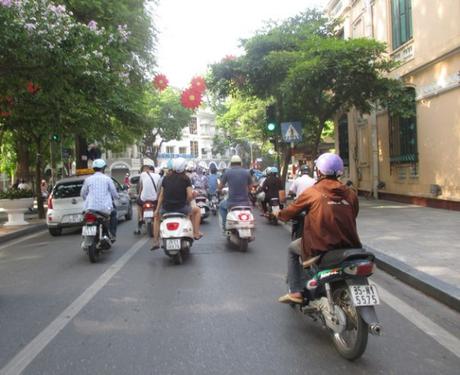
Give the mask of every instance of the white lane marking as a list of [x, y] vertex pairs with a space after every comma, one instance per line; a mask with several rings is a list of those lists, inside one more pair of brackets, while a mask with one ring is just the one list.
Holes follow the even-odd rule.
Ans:
[[140, 240], [136, 243], [121, 257], [113, 264], [90, 286], [76, 299], [54, 320], [19, 352], [9, 362], [0, 372], [1, 375], [10, 375], [22, 373], [26, 368], [35, 358], [66, 326], [94, 297], [110, 280], [114, 275], [120, 271], [137, 252], [150, 238], [146, 238]]
[[[384, 302], [395, 311], [404, 317], [404, 318], [412, 323], [426, 334], [431, 337], [441, 345], [458, 357], [460, 357], [460, 339], [454, 336], [424, 315], [401, 300], [379, 285], [372, 281], [378, 288], [379, 294]], [[290, 228], [285, 224], [283, 222], [285, 230], [291, 232]]]
[[0, 246], [0, 250], [13, 246], [24, 241], [28, 240], [32, 238], [38, 237], [38, 236], [43, 234], [47, 232], [47, 230], [43, 230], [25, 237], [20, 238], [11, 242], [9, 242], [4, 245]]
[[387, 305], [397, 312], [421, 330], [455, 355], [460, 358], [460, 339], [459, 339], [418, 311], [392, 294], [381, 286], [377, 284], [379, 294]]

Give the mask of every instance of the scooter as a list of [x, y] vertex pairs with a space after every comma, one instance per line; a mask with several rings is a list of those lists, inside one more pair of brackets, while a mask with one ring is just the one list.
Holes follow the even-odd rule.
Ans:
[[208, 217], [209, 217], [210, 213], [209, 199], [206, 195], [200, 192], [197, 194], [199, 194], [195, 199], [196, 205], [200, 208], [201, 214], [201, 221], [202, 221]]
[[272, 224], [277, 225], [278, 223], [277, 214], [278, 214], [280, 210], [280, 206], [279, 199], [277, 198], [271, 198], [269, 203], [268, 206], [267, 218], [268, 218], [270, 224]]
[[139, 235], [142, 233], [142, 227], [145, 226], [145, 231], [149, 237], [153, 237], [153, 227], [154, 213], [156, 209], [156, 202], [152, 201], [145, 201], [142, 206], [141, 210], [141, 218], [138, 224], [138, 228], [133, 233]]
[[255, 239], [255, 225], [254, 218], [251, 207], [243, 206], [237, 206], [231, 208], [228, 212], [226, 219], [226, 231], [227, 241], [236, 245], [241, 252], [246, 252], [248, 247], [248, 243]]
[[84, 212], [84, 225], [82, 228], [82, 239], [81, 247], [87, 254], [91, 263], [97, 262], [102, 251], [111, 249], [111, 241], [108, 232], [108, 225], [110, 218], [110, 216], [97, 211], [87, 210], [89, 211]]
[[160, 227], [160, 234], [162, 245], [161, 245], [164, 250], [165, 254], [173, 260], [174, 264], [182, 264], [183, 260], [189, 255], [191, 247], [193, 243], [193, 228], [192, 223], [188, 216], [181, 213], [167, 213], [162, 215]]
[[214, 217], [217, 213], [217, 210], [219, 202], [219, 200], [217, 196], [217, 194], [212, 194], [211, 197], [210, 201], [209, 199], [209, 204], [211, 212], [213, 215]]

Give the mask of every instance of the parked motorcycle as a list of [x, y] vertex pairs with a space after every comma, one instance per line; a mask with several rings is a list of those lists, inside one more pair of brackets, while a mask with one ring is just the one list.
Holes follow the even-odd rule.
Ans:
[[251, 208], [246, 206], [237, 206], [229, 209], [226, 219], [226, 230], [227, 240], [239, 247], [239, 250], [243, 252], [247, 251], [248, 243], [255, 239], [255, 234], [254, 232], [255, 228], [254, 219]]
[[161, 217], [160, 232], [162, 247], [166, 255], [171, 258], [175, 264], [181, 264], [185, 258], [189, 255], [191, 247], [193, 243], [193, 228], [192, 223], [188, 216], [181, 213], [167, 213]]
[[204, 194], [203, 193], [199, 193], [199, 194], [195, 199], [197, 205], [200, 209], [201, 213], [201, 221], [202, 221], [208, 217], [209, 217], [210, 213], [210, 208], [209, 201], [208, 197]]
[[110, 216], [97, 211], [86, 211], [84, 214], [84, 225], [82, 228], [82, 239], [81, 247], [88, 255], [90, 262], [93, 263], [97, 262], [102, 252], [111, 248], [111, 241], [108, 232], [108, 225], [110, 218]]
[[[354, 249], [338, 249], [329, 251], [304, 263], [304, 275], [305, 287], [303, 291], [303, 301], [301, 305], [292, 304], [293, 307], [299, 306], [301, 312], [309, 316], [315, 321], [319, 319], [327, 328], [337, 351], [345, 358], [349, 360], [355, 360], [363, 354], [367, 346], [368, 334], [380, 335], [382, 328], [378, 320], [374, 306], [380, 304], [377, 287], [368, 280], [375, 268], [374, 255], [360, 248]], [[293, 220], [300, 224], [292, 232], [293, 238], [299, 238], [303, 229], [303, 215]]]
[[209, 201], [209, 205], [211, 213], [215, 216], [217, 214], [217, 210], [219, 202], [219, 200], [217, 194], [213, 194], [212, 193], [211, 198]]

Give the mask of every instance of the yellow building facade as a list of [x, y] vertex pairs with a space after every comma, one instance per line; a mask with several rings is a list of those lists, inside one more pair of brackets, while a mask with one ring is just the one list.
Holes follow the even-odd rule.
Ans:
[[391, 72], [391, 76], [402, 80], [416, 99], [416, 116], [411, 119], [390, 118], [386, 111], [378, 110], [366, 116], [354, 111], [339, 115], [336, 120], [336, 148], [346, 162], [346, 177], [352, 180], [359, 190], [382, 198], [460, 210], [460, 0], [331, 0], [325, 8], [329, 16], [340, 19], [342, 28], [339, 32], [345, 38], [369, 37], [387, 43], [389, 56], [400, 63], [397, 69]]

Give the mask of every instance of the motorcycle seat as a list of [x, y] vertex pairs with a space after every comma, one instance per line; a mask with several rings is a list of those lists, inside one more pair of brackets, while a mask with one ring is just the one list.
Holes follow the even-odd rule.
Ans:
[[162, 215], [162, 219], [173, 218], [186, 218], [187, 216], [182, 213], [176, 212], [169, 212], [171, 213], [166, 213]]
[[339, 266], [342, 262], [349, 261], [359, 259], [365, 259], [374, 260], [375, 257], [372, 253], [368, 252], [362, 248], [350, 248], [346, 249], [340, 249], [330, 250], [325, 253], [318, 261], [320, 269], [324, 269], [331, 268]]
[[229, 211], [235, 211], [239, 210], [246, 211], [252, 211], [252, 208], [248, 206], [234, 206], [229, 209]]

